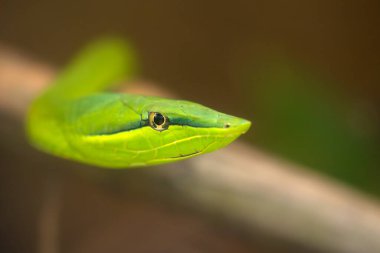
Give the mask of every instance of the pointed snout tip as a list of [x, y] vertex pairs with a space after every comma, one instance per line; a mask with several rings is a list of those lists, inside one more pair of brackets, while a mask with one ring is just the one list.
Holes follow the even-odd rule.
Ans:
[[250, 128], [251, 126], [251, 122], [247, 120], [243, 119], [240, 120], [242, 121], [238, 124], [237, 128], [238, 127], [241, 133], [241, 134], [245, 134]]
[[248, 120], [240, 118], [234, 118], [234, 120], [230, 120], [229, 122], [226, 122], [224, 127], [238, 134], [243, 134], [247, 132], [250, 128], [251, 126], [251, 122]]

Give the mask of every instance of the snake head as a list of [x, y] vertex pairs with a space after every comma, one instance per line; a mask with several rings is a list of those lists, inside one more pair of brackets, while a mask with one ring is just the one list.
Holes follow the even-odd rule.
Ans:
[[[97, 102], [81, 101], [87, 105], [76, 105], [77, 109], [81, 107], [86, 108], [83, 112], [79, 112], [72, 124], [75, 131], [81, 138], [81, 142], [76, 145], [82, 155], [84, 161], [107, 167], [129, 167], [160, 164], [182, 160], [219, 149], [229, 144], [250, 128], [251, 123], [247, 120], [222, 113], [196, 103], [185, 101], [125, 94], [121, 95], [109, 94], [92, 97]], [[91, 108], [88, 104], [97, 104]]]

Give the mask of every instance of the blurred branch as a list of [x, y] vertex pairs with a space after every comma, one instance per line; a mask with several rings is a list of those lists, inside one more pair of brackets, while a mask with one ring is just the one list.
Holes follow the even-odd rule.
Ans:
[[[177, 196], [177, 200], [208, 214], [216, 216], [222, 216], [235, 224], [245, 227], [247, 232], [259, 229], [285, 239], [305, 245], [311, 245], [315, 248], [323, 251], [346, 252], [380, 252], [380, 205], [374, 200], [327, 178], [315, 174], [305, 168], [279, 160], [252, 147], [240, 143], [236, 143], [220, 151], [181, 163], [169, 165], [160, 170], [152, 170], [151, 174], [159, 180], [165, 179], [170, 185], [176, 189], [172, 194]], [[48, 65], [29, 60], [10, 50], [0, 46], [0, 110], [9, 114], [22, 121], [28, 104], [54, 77], [54, 69]], [[152, 85], [142, 82], [135, 86], [150, 90], [161, 91]], [[185, 169], [174, 169], [184, 165]]]

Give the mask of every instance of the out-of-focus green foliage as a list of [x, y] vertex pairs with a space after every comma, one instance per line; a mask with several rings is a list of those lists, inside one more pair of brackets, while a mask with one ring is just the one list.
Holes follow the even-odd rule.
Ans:
[[298, 65], [278, 60], [271, 61], [263, 67], [257, 68], [254, 73], [249, 73], [249, 78], [245, 81], [250, 89], [247, 93], [251, 98], [252, 103], [249, 107], [254, 114], [253, 118], [254, 142], [264, 148], [291, 160], [296, 161], [345, 181], [362, 189], [380, 196], [379, 169], [380, 162], [379, 153], [379, 133], [375, 123], [363, 112], [358, 112], [342, 93], [332, 90], [333, 86], [313, 75]]

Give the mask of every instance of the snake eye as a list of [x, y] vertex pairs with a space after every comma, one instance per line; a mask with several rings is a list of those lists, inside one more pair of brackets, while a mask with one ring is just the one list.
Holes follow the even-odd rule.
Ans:
[[152, 128], [156, 130], [161, 131], [168, 129], [169, 123], [168, 118], [162, 114], [158, 112], [150, 112], [149, 115], [149, 123]]

